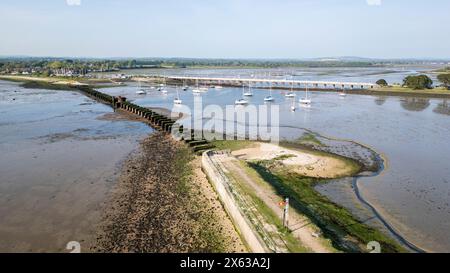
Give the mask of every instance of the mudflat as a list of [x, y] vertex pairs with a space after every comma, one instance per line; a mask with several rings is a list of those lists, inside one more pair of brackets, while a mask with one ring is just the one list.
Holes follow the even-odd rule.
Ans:
[[193, 156], [188, 148], [172, 139], [169, 135], [162, 133], [155, 133], [142, 142], [141, 149], [127, 160], [118, 183], [113, 191], [108, 207], [105, 212], [101, 231], [98, 236], [98, 241], [91, 251], [108, 252], [168, 253], [201, 252], [242, 252], [246, 250], [232, 224], [226, 215], [213, 189], [200, 169], [200, 161]]

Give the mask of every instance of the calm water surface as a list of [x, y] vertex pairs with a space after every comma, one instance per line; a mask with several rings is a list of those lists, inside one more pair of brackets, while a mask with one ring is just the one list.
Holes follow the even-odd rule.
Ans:
[[77, 92], [33, 89], [22, 89], [18, 84], [0, 81], [0, 252], [63, 252], [69, 240], [81, 242], [82, 251], [88, 251], [95, 237], [101, 214], [101, 208], [119, 173], [121, 163], [131, 151], [137, 148], [139, 141], [152, 130], [142, 123], [107, 119], [105, 114], [112, 115], [111, 108], [87, 98]]

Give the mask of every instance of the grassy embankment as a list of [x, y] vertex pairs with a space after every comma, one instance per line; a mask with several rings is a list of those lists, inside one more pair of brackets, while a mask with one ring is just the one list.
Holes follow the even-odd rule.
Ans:
[[[245, 193], [246, 195], [250, 197], [258, 212], [264, 216], [266, 222], [276, 227], [278, 233], [273, 236], [279, 236], [284, 242], [285, 246], [290, 253], [308, 253], [313, 251], [307, 248], [293, 235], [291, 230], [285, 228], [279, 215], [276, 215], [272, 209], [256, 194], [254, 190], [244, 183], [240, 182], [238, 177], [233, 177], [235, 181], [238, 181], [238, 186], [241, 192]], [[270, 187], [270, 186], [257, 171], [247, 162], [243, 161], [239, 161], [240, 166], [251, 178], [259, 187]], [[332, 241], [325, 239], [321, 239], [321, 244], [330, 252], [335, 252], [337, 251], [332, 245]], [[283, 199], [280, 195], [280, 201]]]
[[[287, 196], [291, 197], [291, 206], [296, 210], [308, 217], [312, 222], [320, 228], [327, 238], [331, 239], [335, 248], [347, 252], [362, 252], [366, 251], [366, 244], [372, 241], [380, 242], [383, 252], [405, 252], [405, 249], [388, 236], [356, 219], [348, 210], [341, 206], [332, 202], [326, 197], [317, 192], [314, 188], [318, 183], [327, 183], [328, 180], [312, 178], [300, 175], [277, 163], [278, 159], [272, 160], [267, 160], [247, 162], [246, 164], [254, 170], [260, 178], [272, 186], [280, 197]], [[246, 141], [220, 141], [213, 143], [220, 149], [239, 150], [248, 146], [252, 142]], [[346, 162], [356, 172], [348, 176], [356, 174], [360, 168], [358, 163], [352, 160], [335, 155], [328, 154], [326, 155], [340, 158]], [[319, 141], [308, 135], [305, 140], [315, 142]], [[322, 155], [327, 154], [323, 152], [315, 151]], [[294, 145], [291, 144], [287, 146], [292, 149]], [[306, 151], [310, 153], [311, 149]]]
[[72, 90], [77, 89], [70, 85], [78, 83], [82, 83], [87, 84], [91, 87], [96, 89], [103, 88], [121, 86], [116, 84], [109, 80], [97, 79], [82, 78], [62, 77], [56, 77], [34, 76], [18, 76], [0, 75], [0, 80], [15, 82], [20, 82], [24, 88], [37, 89], [63, 90]]
[[[450, 98], [450, 90], [447, 89], [442, 87], [438, 87], [431, 89], [422, 89], [418, 90], [406, 87], [398, 86], [390, 86], [388, 87], [382, 87], [374, 89], [373, 92], [375, 92], [379, 94], [394, 95], [428, 95], [449, 96]], [[369, 92], [372, 90], [368, 90]]]
[[180, 177], [176, 186], [176, 193], [180, 196], [182, 196], [189, 214], [191, 214], [198, 232], [198, 237], [192, 238], [197, 241], [194, 244], [196, 249], [193, 250], [196, 252], [214, 252], [218, 253], [223, 252], [227, 252], [227, 242], [225, 237], [223, 237], [220, 231], [220, 225], [215, 225], [218, 221], [211, 207], [205, 206], [205, 198], [192, 182], [193, 174], [192, 160], [195, 158], [192, 152], [187, 146], [182, 146], [177, 153], [174, 162], [174, 169], [180, 173]]

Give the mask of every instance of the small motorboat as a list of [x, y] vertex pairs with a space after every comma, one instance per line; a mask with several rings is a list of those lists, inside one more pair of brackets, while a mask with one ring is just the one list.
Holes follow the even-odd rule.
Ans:
[[285, 97], [289, 98], [293, 98], [296, 97], [296, 94], [292, 92], [290, 92], [286, 94]]
[[249, 102], [247, 100], [243, 99], [240, 99], [235, 101], [235, 105], [248, 105]]
[[275, 99], [271, 96], [268, 96], [264, 98], [264, 101], [267, 102], [273, 102], [274, 100]]
[[136, 94], [140, 95], [144, 95], [148, 93], [144, 92], [146, 91], [140, 90], [136, 92]]
[[299, 101], [300, 104], [305, 105], [311, 105], [312, 101], [310, 99], [306, 98], [301, 98]]

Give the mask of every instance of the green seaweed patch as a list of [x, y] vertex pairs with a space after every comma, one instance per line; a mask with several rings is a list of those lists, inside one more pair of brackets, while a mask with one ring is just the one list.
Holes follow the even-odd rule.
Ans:
[[311, 219], [313, 223], [321, 229], [325, 237], [331, 240], [334, 247], [345, 252], [368, 252], [366, 247], [369, 242], [376, 241], [380, 243], [382, 252], [391, 253], [406, 252], [406, 250], [391, 238], [380, 231], [367, 225], [352, 215], [348, 210], [341, 206], [332, 202], [326, 197], [317, 192], [314, 188], [318, 183], [324, 183], [328, 182], [327, 180], [312, 178], [299, 175], [288, 170], [279, 168], [271, 169], [271, 162], [263, 161], [257, 162], [249, 162], [249, 166], [256, 170], [263, 179], [273, 186], [279, 196], [287, 196], [291, 198], [291, 206]]
[[317, 137], [317, 136], [311, 133], [307, 132], [308, 133], [305, 133], [298, 139], [294, 142], [297, 142], [301, 144], [311, 144], [319, 146], [325, 146]]
[[254, 147], [258, 144], [254, 141], [246, 140], [215, 140], [210, 143], [215, 146], [217, 150], [226, 150], [235, 151]]
[[48, 82], [32, 81], [26, 81], [20, 85], [21, 87], [29, 89], [39, 89], [58, 90], [76, 90], [76, 88], [74, 88], [68, 85], [62, 84], [53, 84]]

